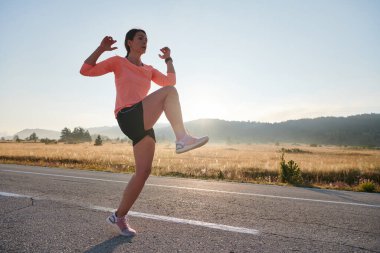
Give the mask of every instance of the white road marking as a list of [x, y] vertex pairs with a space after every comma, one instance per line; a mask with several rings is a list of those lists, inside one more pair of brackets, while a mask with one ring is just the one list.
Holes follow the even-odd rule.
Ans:
[[[133, 211], [129, 211], [127, 215], [136, 217], [156, 220], [176, 223], [192, 225], [204, 227], [221, 230], [232, 232], [243, 233], [247, 234], [258, 235], [259, 231], [255, 229], [245, 228], [241, 227], [237, 227], [219, 224], [214, 223], [210, 223], [201, 221], [184, 219], [167, 216], [158, 215], [138, 212]], [[92, 206], [88, 208], [102, 211], [113, 212], [116, 210], [112, 208], [111, 208], [96, 206]]]
[[31, 198], [31, 196], [18, 194], [14, 193], [4, 192], [0, 192], [0, 196], [10, 197], [14, 197], [27, 198]]
[[[251, 193], [238, 192], [207, 189], [187, 187], [175, 186], [168, 185], [152, 184], [147, 183], [145, 185], [149, 186], [167, 188], [181, 189], [188, 190], [209, 192], [240, 195], [261, 197], [270, 198], [284, 199], [304, 201], [318, 202], [322, 203], [337, 204], [360, 206], [380, 208], [380, 205], [352, 202], [332, 201], [328, 200], [314, 199], [305, 198], [291, 197], [282, 196]], [[10, 170], [0, 170], [1, 171], [14, 173], [29, 174], [46, 176], [61, 177], [79, 179], [108, 182], [127, 183], [126, 181], [122, 181], [105, 179], [93, 178], [87, 177], [71, 176], [58, 174], [54, 174], [42, 173], [22, 171]]]
[[[240, 233], [255, 235], [259, 235], [259, 231], [255, 229], [246, 228], [242, 227], [237, 227], [220, 224], [214, 223], [210, 223], [201, 221], [185, 219], [178, 218], [167, 216], [158, 215], [139, 212], [129, 211], [127, 215], [142, 218], [168, 222], [184, 224], [197, 226], [226, 231]], [[116, 209], [106, 207], [96, 206], [87, 206], [79, 205], [81, 206], [90, 209], [94, 210], [98, 210], [108, 212], [114, 212]], [[7, 192], [0, 192], [0, 196], [13, 197], [18, 197], [31, 198], [31, 196]], [[54, 201], [59, 201], [54, 199], [53, 199]]]

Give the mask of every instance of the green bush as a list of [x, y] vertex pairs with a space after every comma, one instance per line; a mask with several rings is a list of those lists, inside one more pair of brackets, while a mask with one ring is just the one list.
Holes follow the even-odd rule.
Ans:
[[42, 143], [49, 144], [56, 144], [59, 142], [57, 141], [52, 139], [44, 138], [42, 139], [40, 139], [41, 144]]
[[102, 140], [99, 134], [96, 140], [95, 139], [95, 144], [93, 145], [97, 146], [101, 146], [102, 144]]
[[225, 177], [224, 173], [220, 170], [218, 173], [217, 178], [221, 180], [224, 180], [225, 178]]
[[279, 150], [280, 152], [285, 153], [298, 153], [302, 154], [304, 153], [311, 154], [312, 152], [304, 150], [298, 149], [300, 148], [295, 148], [291, 149], [281, 148], [281, 150]]
[[369, 192], [374, 192], [375, 190], [375, 184], [371, 181], [366, 181], [368, 182], [363, 182], [359, 185], [359, 189], [360, 191]]
[[303, 181], [300, 167], [292, 160], [286, 163], [285, 159], [284, 158], [284, 153], [282, 153], [280, 164], [280, 168], [279, 177], [280, 181], [283, 182], [289, 183], [294, 185], [298, 185], [303, 183]]

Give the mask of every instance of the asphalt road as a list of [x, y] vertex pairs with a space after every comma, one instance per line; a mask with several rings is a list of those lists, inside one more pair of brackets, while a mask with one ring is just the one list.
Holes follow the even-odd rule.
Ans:
[[131, 175], [101, 172], [0, 164], [0, 252], [293, 252], [380, 252], [380, 194], [249, 184], [157, 177], [150, 177], [141, 195], [133, 207], [130, 219], [131, 225], [138, 231], [138, 235], [132, 239], [122, 237], [106, 223], [105, 219], [111, 211], [117, 207], [123, 190]]

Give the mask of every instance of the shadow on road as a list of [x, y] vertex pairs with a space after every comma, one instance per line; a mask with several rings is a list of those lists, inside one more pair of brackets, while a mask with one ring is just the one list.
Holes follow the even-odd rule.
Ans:
[[114, 237], [99, 244], [94, 246], [90, 249], [84, 252], [87, 253], [97, 253], [112, 252], [120, 245], [126, 243], [132, 243], [132, 238], [125, 237], [125, 236], [120, 235], [115, 237]]

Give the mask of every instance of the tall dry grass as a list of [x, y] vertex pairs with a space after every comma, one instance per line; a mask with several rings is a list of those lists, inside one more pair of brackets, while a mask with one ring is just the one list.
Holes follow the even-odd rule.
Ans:
[[[334, 147], [312, 147], [304, 145], [282, 145], [278, 146], [266, 144], [254, 145], [219, 145], [209, 144], [199, 149], [179, 155], [174, 153], [174, 144], [163, 143], [157, 145], [153, 164], [152, 175], [169, 175], [200, 178], [211, 178], [233, 180], [249, 182], [278, 182], [279, 165], [282, 148], [290, 153], [285, 153], [285, 160], [294, 160], [299, 166], [306, 181], [311, 184], [328, 185], [340, 183], [347, 185], [356, 185], [362, 180], [370, 180], [378, 184], [380, 183], [380, 150], [374, 150]], [[106, 143], [101, 146], [95, 146], [89, 143], [79, 144], [55, 144], [47, 145], [40, 143], [0, 143], [0, 162], [7, 163], [16, 163], [73, 168], [77, 168], [123, 172], [134, 172], [134, 160], [132, 146], [126, 143]]]

